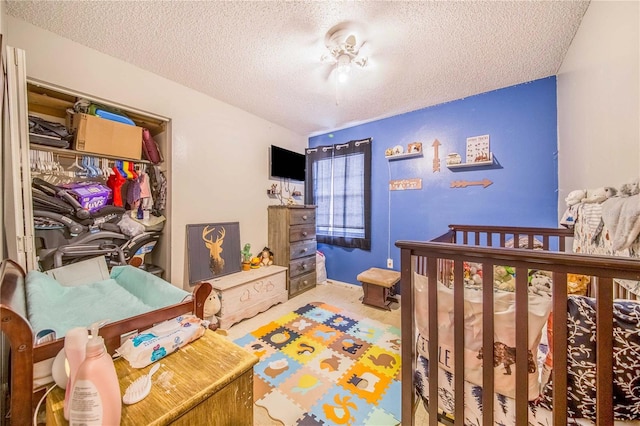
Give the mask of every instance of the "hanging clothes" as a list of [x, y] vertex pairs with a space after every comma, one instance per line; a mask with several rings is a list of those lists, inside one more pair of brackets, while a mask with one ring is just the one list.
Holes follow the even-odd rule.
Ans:
[[166, 207], [167, 180], [164, 174], [158, 166], [153, 165], [149, 170], [150, 185], [152, 196], [154, 201], [153, 208], [153, 214], [157, 216], [161, 214]]
[[122, 195], [122, 188], [127, 180], [121, 174], [116, 167], [113, 167], [114, 173], [115, 174], [111, 174], [107, 180], [107, 186], [112, 190], [113, 198], [113, 205], [119, 207], [124, 207]]

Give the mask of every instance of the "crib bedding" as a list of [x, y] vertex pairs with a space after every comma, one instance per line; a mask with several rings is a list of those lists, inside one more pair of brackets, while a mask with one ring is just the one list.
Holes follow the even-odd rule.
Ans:
[[[595, 377], [596, 365], [595, 352], [595, 299], [582, 296], [569, 296], [568, 301], [568, 351], [567, 406], [571, 424], [590, 425], [595, 417], [596, 400]], [[640, 424], [640, 303], [626, 300], [614, 300], [614, 339], [613, 343], [614, 363], [614, 418], [622, 424]], [[552, 383], [548, 381], [552, 359], [548, 344], [552, 337], [543, 332], [541, 339], [534, 339], [536, 350], [536, 374], [529, 377], [529, 423], [535, 425], [552, 425]], [[423, 333], [426, 329], [421, 311], [425, 306], [419, 302], [427, 278], [415, 275], [414, 288], [416, 296], [416, 340], [417, 360], [415, 374], [416, 389], [424, 402], [428, 405], [428, 335]], [[472, 358], [465, 357], [465, 424], [482, 424], [482, 408], [481, 365], [477, 365]], [[513, 380], [513, 376], [503, 375], [505, 365], [496, 368], [495, 385], [494, 418], [496, 424], [515, 424], [515, 402], [512, 388], [508, 386]], [[453, 371], [447, 364], [453, 364], [453, 354], [448, 353], [439, 357], [438, 406], [445, 416], [453, 412]], [[440, 329], [439, 343], [443, 350], [449, 352], [446, 343], [453, 339], [452, 326], [446, 318], [451, 313], [441, 316], [439, 311], [439, 322], [445, 323]], [[465, 305], [465, 350], [474, 344], [468, 336], [475, 312]], [[445, 285], [439, 284], [438, 299], [439, 305], [450, 305]], [[529, 316], [530, 336], [532, 323], [537, 324], [536, 319]], [[496, 331], [499, 327], [499, 314], [495, 314]], [[494, 311], [501, 312], [499, 299]], [[479, 374], [469, 373], [468, 369], [472, 370]], [[480, 334], [477, 342], [483, 340]], [[497, 334], [505, 333], [501, 330]]]
[[64, 286], [48, 275], [37, 271], [29, 271], [25, 280], [28, 318], [35, 335], [40, 331], [49, 329], [54, 331], [57, 338], [64, 336], [68, 330], [74, 327], [86, 327], [95, 322], [105, 320], [112, 322], [149, 312], [153, 310], [184, 301], [190, 294], [153, 275], [132, 266], [121, 266], [113, 268], [109, 279], [79, 286]]
[[[496, 391], [515, 398], [515, 381], [513, 372], [516, 328], [515, 303], [515, 293], [511, 291], [494, 290], [494, 348], [499, 365], [495, 368], [494, 381]], [[465, 291], [464, 345], [465, 369], [465, 379], [478, 385], [482, 385], [482, 314], [483, 310], [482, 291], [467, 287]], [[536, 363], [537, 352], [551, 307], [551, 298], [549, 292], [536, 293], [530, 290], [528, 300], [529, 311], [528, 320], [529, 383], [528, 390], [529, 401], [535, 399], [540, 395], [539, 372]], [[453, 348], [453, 290], [438, 282], [438, 336], [439, 352], [445, 355], [439, 358], [439, 367], [453, 372], [452, 366], [455, 355]], [[418, 352], [427, 357], [426, 349], [428, 341], [428, 278], [415, 272], [414, 279], [415, 321], [420, 338], [417, 343]], [[498, 353], [504, 354], [498, 359]]]
[[[441, 417], [441, 423], [445, 425], [452, 423], [454, 408], [454, 374], [440, 368], [438, 380], [438, 410]], [[465, 381], [464, 397], [465, 405], [465, 415], [464, 424], [471, 426], [482, 426], [482, 400], [483, 390], [481, 386]], [[494, 425], [516, 425], [515, 400], [500, 394], [494, 393]], [[428, 391], [429, 387], [428, 372], [428, 359], [419, 354], [414, 373], [416, 390], [426, 408], [429, 403]], [[552, 411], [536, 401], [528, 402], [528, 425], [533, 426], [549, 426], [553, 425]], [[567, 418], [567, 425], [591, 426], [595, 422], [584, 418]], [[640, 426], [640, 421], [636, 420], [625, 421], [617, 420], [613, 423], [617, 426]]]

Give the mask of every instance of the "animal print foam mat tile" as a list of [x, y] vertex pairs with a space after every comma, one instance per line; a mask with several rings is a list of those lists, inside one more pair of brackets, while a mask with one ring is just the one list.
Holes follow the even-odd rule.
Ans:
[[401, 419], [400, 382], [400, 332], [398, 328], [363, 317], [320, 302], [315, 302], [304, 306], [236, 340], [235, 343], [259, 357], [260, 361], [254, 368], [254, 397], [256, 405], [265, 407], [273, 418], [281, 421], [286, 425], [397, 425]]

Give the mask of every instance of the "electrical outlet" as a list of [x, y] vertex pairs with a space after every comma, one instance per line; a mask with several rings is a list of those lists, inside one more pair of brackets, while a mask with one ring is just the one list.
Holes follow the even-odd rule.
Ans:
[[393, 268], [393, 259], [389, 258], [387, 260], [387, 268]]

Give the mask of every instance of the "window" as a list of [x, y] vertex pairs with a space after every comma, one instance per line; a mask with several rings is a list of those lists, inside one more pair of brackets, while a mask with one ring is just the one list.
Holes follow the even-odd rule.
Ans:
[[371, 139], [363, 139], [335, 145], [306, 149], [307, 172], [305, 194], [307, 204], [317, 205], [316, 222], [316, 238], [319, 243], [370, 250], [371, 238]]

